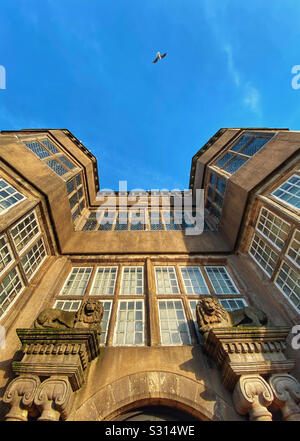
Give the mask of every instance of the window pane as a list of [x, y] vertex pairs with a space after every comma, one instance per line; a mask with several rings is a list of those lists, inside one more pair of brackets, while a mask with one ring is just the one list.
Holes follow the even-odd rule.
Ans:
[[44, 240], [40, 239], [38, 241], [30, 250], [21, 260], [23, 268], [28, 278], [30, 279], [34, 274], [40, 266], [46, 256], [46, 252], [43, 241]]
[[238, 293], [238, 290], [229, 275], [225, 267], [211, 266], [213, 267], [205, 267], [205, 269], [216, 294], [227, 294]]
[[232, 150], [236, 152], [240, 151], [247, 143], [248, 142], [249, 142], [251, 138], [252, 137], [243, 135], [230, 150]]
[[25, 197], [3, 179], [0, 178], [0, 214], [8, 209], [14, 205], [25, 199]]
[[291, 177], [276, 190], [272, 193], [272, 195], [292, 206], [296, 208], [300, 209], [300, 176], [296, 175], [294, 175]]
[[209, 291], [204, 279], [204, 278], [199, 267], [181, 267], [181, 272], [185, 287], [186, 293], [189, 294], [209, 294]]
[[276, 285], [279, 287], [282, 292], [289, 300], [298, 312], [300, 312], [300, 280], [299, 273], [297, 274], [290, 266], [283, 262], [281, 266], [280, 270], [275, 281]]
[[90, 294], [93, 295], [114, 295], [115, 284], [117, 275], [118, 269], [117, 267], [111, 267], [98, 267], [96, 273], [95, 278]]
[[61, 163], [69, 169], [71, 169], [75, 168], [75, 166], [69, 159], [64, 156], [59, 156], [58, 158]]
[[231, 311], [243, 308], [244, 307], [248, 305], [244, 299], [237, 299], [231, 298], [233, 299], [219, 299], [219, 301], [221, 304], [226, 310], [230, 312]]
[[248, 161], [248, 158], [245, 158], [237, 156], [235, 158], [223, 167], [223, 170], [225, 170], [229, 173], [231, 173], [231, 174], [235, 172], [241, 167]]
[[289, 258], [291, 258], [296, 265], [300, 266], [300, 231], [298, 230], [296, 230], [294, 234], [289, 248], [288, 253]]
[[269, 138], [254, 138], [250, 143], [241, 153], [246, 154], [244, 155], [254, 156], [269, 140]]
[[262, 208], [256, 227], [257, 231], [258, 230], [272, 242], [276, 246], [280, 249], [284, 246], [285, 240], [286, 240], [290, 229], [290, 225], [286, 222], [269, 211], [264, 208]]
[[176, 274], [175, 269], [176, 268], [167, 266], [164, 266], [160, 267], [155, 267], [156, 283], [157, 294], [174, 294], [179, 293], [179, 289]]
[[141, 295], [144, 293], [144, 289], [143, 284], [144, 286], [143, 275], [143, 267], [135, 266], [131, 266], [129, 267], [123, 267], [122, 279], [121, 284], [120, 290], [120, 294], [135, 295]]
[[67, 280], [60, 294], [61, 295], [83, 295], [85, 291], [87, 285], [92, 272], [92, 268], [88, 267], [74, 267], [71, 271]]
[[67, 171], [57, 160], [53, 159], [50, 160], [45, 163], [58, 175], [61, 176], [67, 173]]
[[250, 248], [249, 253], [254, 259], [265, 271], [270, 277], [273, 272], [278, 256], [267, 244], [264, 240], [262, 240], [259, 236], [255, 234]]
[[25, 143], [26, 147], [30, 149], [33, 153], [41, 159], [47, 157], [51, 156], [49, 152], [38, 142], [28, 142], [30, 143]]
[[[122, 301], [119, 305], [117, 320], [115, 328], [114, 343], [115, 346], [124, 345], [144, 345], [144, 336], [143, 303], [142, 301], [136, 301]], [[142, 312], [142, 316], [137, 316], [136, 312], [140, 311]]]
[[6, 235], [4, 235], [0, 237], [0, 272], [1, 272], [7, 268], [14, 260], [13, 254], [8, 241]]
[[[81, 301], [79, 300], [66, 300], [68, 301], [62, 300], [58, 300], [60, 301], [56, 301], [53, 307], [54, 309], [58, 309], [66, 311], [76, 312], [79, 308], [81, 304]], [[101, 323], [102, 325], [102, 322]]]
[[0, 316], [4, 315], [23, 290], [24, 286], [18, 271], [15, 267], [2, 281], [0, 284]]
[[11, 233], [16, 247], [19, 252], [23, 250], [27, 245], [31, 241], [39, 234], [39, 229], [37, 220], [34, 212], [31, 213], [20, 221], [16, 226], [11, 229]]
[[55, 154], [59, 152], [59, 150], [55, 147], [53, 143], [52, 143], [47, 139], [43, 140], [41, 142], [51, 153]]
[[183, 306], [181, 301], [170, 300], [166, 301], [159, 300], [158, 303], [161, 334], [161, 341], [162, 345], [190, 345], [191, 341]]

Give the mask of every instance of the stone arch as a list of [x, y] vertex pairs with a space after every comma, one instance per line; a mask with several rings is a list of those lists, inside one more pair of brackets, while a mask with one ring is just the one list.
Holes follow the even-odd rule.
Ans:
[[233, 414], [235, 414], [234, 409], [202, 381], [197, 381], [179, 374], [161, 371], [140, 372], [125, 376], [105, 386], [100, 388], [76, 408], [76, 403], [70, 419], [75, 420], [102, 420], [107, 421], [117, 419], [119, 415], [139, 407], [151, 405], [160, 405], [172, 407], [186, 412], [200, 420], [226, 420], [231, 413], [232, 419], [236, 419]]

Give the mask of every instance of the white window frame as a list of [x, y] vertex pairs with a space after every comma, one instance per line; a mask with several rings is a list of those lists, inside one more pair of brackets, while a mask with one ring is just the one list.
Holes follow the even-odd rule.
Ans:
[[[204, 267], [209, 280], [211, 284], [215, 294], [219, 296], [220, 295], [240, 295], [240, 292], [234, 281], [228, 271], [226, 267], [221, 265], [208, 265]], [[235, 288], [236, 292], [225, 292], [227, 293], [221, 292], [217, 292], [212, 281], [211, 280], [210, 276], [207, 270], [209, 268], [220, 268], [224, 269], [230, 281], [234, 288]]]
[[[142, 265], [139, 265], [135, 266], [122, 266], [122, 270], [121, 277], [119, 294], [123, 296], [144, 296], [144, 286], [145, 282], [144, 277], [144, 268]], [[136, 273], [135, 273], [137, 276], [137, 269], [140, 268], [142, 269], [142, 293], [124, 293], [123, 290], [124, 271], [126, 269], [130, 268], [128, 269], [136, 268]], [[135, 289], [136, 291], [138, 287], [138, 286], [136, 284]], [[136, 283], [138, 279], [136, 277]]]
[[[11, 236], [17, 251], [19, 255], [24, 253], [30, 246], [41, 234], [41, 230], [37, 216], [35, 210], [33, 210], [25, 215], [17, 224], [10, 228], [10, 230]], [[12, 230], [16, 228], [23, 222], [27, 219], [27, 217], [31, 216], [33, 214], [37, 225], [38, 231], [30, 240], [30, 241], [23, 246], [19, 251], [17, 245], [15, 239], [12, 233]]]
[[[81, 306], [82, 300], [76, 300], [72, 299], [68, 300], [61, 300], [57, 299], [54, 304], [53, 307], [53, 309], [59, 309], [65, 311], [73, 312], [77, 312], [80, 308]], [[74, 309], [70, 309], [58, 308], [58, 303], [62, 303], [64, 307], [64, 305], [69, 302], [71, 303], [75, 303], [74, 302], [78, 304], [78, 308], [76, 310]]]
[[[9, 251], [9, 254], [11, 258], [11, 260], [9, 264], [5, 266], [4, 267], [2, 271], [0, 271], [0, 276], [6, 272], [12, 265], [14, 262], [15, 264], [15, 257], [11, 248], [11, 246], [9, 242], [8, 238], [6, 234], [2, 234], [1, 236], [0, 234], [0, 238], [1, 240], [4, 236], [5, 244], [4, 246], [7, 246]], [[2, 251], [2, 248], [1, 249]]]
[[113, 302], [112, 300], [100, 299], [102, 300], [98, 300], [103, 304], [103, 309], [104, 307], [104, 303], [109, 303], [110, 305], [109, 313], [108, 315], [107, 322], [107, 326], [105, 332], [102, 327], [102, 321], [101, 324], [101, 334], [100, 339], [104, 333], [104, 342], [100, 342], [101, 347], [102, 346], [105, 346], [107, 342], [107, 337], [110, 320], [112, 311], [112, 306]]
[[[290, 176], [275, 189], [274, 190], [270, 195], [282, 204], [284, 204], [290, 207], [292, 207], [292, 209], [299, 211], [300, 209], [294, 205], [292, 204], [291, 204], [283, 199], [282, 199], [274, 194], [276, 191], [280, 190], [280, 189], [282, 185], [286, 184], [291, 179], [296, 176], [299, 180], [300, 182], [300, 177], [298, 174], [294, 173], [294, 174]], [[281, 190], [282, 191], [287, 193], [289, 193], [284, 190]]]
[[[22, 267], [26, 276], [29, 282], [32, 278], [36, 273], [41, 266], [44, 261], [47, 257], [47, 250], [46, 248], [42, 237], [40, 237], [32, 246], [32, 247], [25, 252], [20, 258]], [[39, 240], [40, 241], [42, 242], [42, 246], [45, 252], [45, 254], [42, 259], [37, 266], [33, 272], [29, 275], [28, 272], [25, 271], [24, 265], [22, 261], [30, 252], [34, 247], [34, 246], [38, 244]], [[30, 263], [30, 267], [31, 269], [31, 265]]]
[[[5, 278], [8, 277], [11, 272], [15, 270], [19, 280], [20, 280], [22, 286], [20, 290], [16, 295], [14, 299], [10, 303], [5, 311], [1, 316], [0, 314], [0, 320], [2, 320], [6, 315], [12, 306], [20, 296], [23, 291], [24, 291], [25, 287], [24, 281], [22, 279], [18, 266], [13, 267], [15, 268], [10, 269], [12, 270], [1, 280], [1, 284]], [[2, 304], [0, 304], [0, 308], [2, 308]], [[9, 299], [9, 296], [8, 297]]]
[[[287, 222], [283, 219], [265, 207], [261, 207], [261, 208], [256, 224], [255, 230], [258, 232], [267, 240], [277, 249], [281, 251], [288, 236], [289, 232], [289, 230], [286, 234], [286, 237], [281, 248], [276, 243], [271, 240], [271, 238], [264, 234], [262, 230], [258, 228], [259, 223], [264, 223], [261, 219], [263, 215], [262, 213], [264, 209], [265, 210], [280, 221], [288, 226], [290, 231], [291, 225], [291, 224]], [[265, 219], [272, 223], [272, 227], [274, 226], [282, 231], [279, 227], [274, 224], [274, 222], [264, 216]], [[265, 224], [265, 228], [277, 238], [279, 237], [271, 230], [270, 231]], [[281, 237], [280, 240], [282, 240]]]
[[[156, 294], [159, 295], [180, 295], [181, 293], [178, 281], [178, 279], [175, 266], [169, 265], [165, 265], [161, 266], [159, 265], [155, 265], [154, 268], [155, 279], [156, 289]], [[174, 271], [177, 289], [177, 292], [173, 292], [165, 293], [159, 292], [158, 280], [157, 275], [157, 269], [165, 269], [167, 268], [168, 270], [168, 275], [169, 273], [169, 269], [171, 269], [171, 267]], [[169, 281], [171, 280], [169, 277]], [[171, 287], [171, 282], [170, 285]]]
[[[114, 296], [115, 294], [116, 282], [118, 274], [118, 266], [97, 266], [96, 269], [93, 279], [91, 287], [89, 293], [90, 296]], [[102, 293], [93, 293], [97, 277], [99, 271], [97, 270], [101, 269], [110, 269], [109, 276], [111, 276], [111, 269], [116, 269], [116, 270], [113, 288], [113, 292], [112, 294], [108, 293], [100, 292]], [[111, 279], [112, 278], [108, 279], [111, 280]]]
[[[297, 238], [296, 240], [296, 235], [297, 233], [300, 234], [300, 230], [296, 229], [295, 230], [292, 237], [289, 245], [285, 255], [293, 264], [299, 268], [300, 266], [296, 261], [288, 254], [291, 248], [295, 251], [292, 247], [293, 242], [298, 242]], [[299, 252], [300, 254], [300, 249], [298, 254], [297, 252], [296, 255], [297, 253], [296, 257], [298, 257]]]
[[[86, 291], [91, 275], [92, 275], [93, 267], [88, 267], [82, 266], [84, 267], [78, 266], [73, 266], [70, 271], [63, 285], [59, 294], [59, 296], [78, 296], [83, 297]], [[69, 293], [64, 293], [65, 287], [66, 287], [73, 270], [77, 268], [80, 269], [90, 269], [91, 271], [88, 278], [83, 292], [79, 294]]]
[[[193, 343], [192, 342], [191, 336], [188, 324], [185, 310], [184, 305], [181, 299], [177, 299], [172, 298], [168, 299], [159, 299], [157, 300], [158, 304], [158, 317], [159, 321], [160, 337], [161, 345], [166, 347], [173, 346], [189, 346]], [[160, 314], [161, 308], [160, 310], [159, 304], [163, 302], [165, 303], [172, 302], [180, 302], [182, 307], [182, 311], [184, 316], [183, 323], [185, 323], [186, 328], [189, 341], [189, 343], [185, 345], [182, 341], [180, 332], [177, 327], [177, 333], [178, 333], [180, 337], [181, 343], [177, 343], [167, 344], [163, 343], [162, 331], [163, 333], [161, 322], [162, 320]], [[171, 334], [172, 330], [168, 328], [168, 332]], [[178, 326], [178, 320], [176, 316], [176, 321]], [[166, 320], [169, 324], [169, 319], [163, 319]]]
[[[126, 298], [128, 299], [120, 299], [118, 303], [117, 315], [116, 320], [115, 327], [114, 331], [113, 346], [120, 347], [126, 346], [127, 347], [131, 347], [135, 346], [136, 347], [145, 346], [145, 324], [146, 326], [145, 319], [145, 304], [144, 299], [130, 299]], [[127, 304], [130, 302], [134, 302], [135, 304], [138, 302], [142, 302], [142, 323], [143, 327], [142, 332], [142, 343], [138, 344], [120, 344], [116, 342], [117, 336], [117, 332], [119, 320], [120, 308], [122, 302], [126, 302]], [[133, 312], [136, 312], [136, 308], [134, 308]], [[129, 312], [128, 308], [124, 311]], [[124, 334], [126, 335], [126, 331]], [[135, 324], [135, 319], [134, 322]]]
[[[182, 280], [184, 288], [186, 295], [206, 295], [210, 294], [210, 292], [204, 276], [203, 274], [200, 266], [194, 266], [190, 265], [188, 266], [181, 266], [179, 267]], [[187, 288], [185, 284], [185, 280], [183, 276], [182, 271], [184, 269], [192, 269], [196, 269], [199, 271], [204, 283], [206, 290], [207, 291], [202, 293], [198, 293], [192, 292], [194, 293], [189, 293], [187, 292]], [[194, 287], [193, 290], [194, 292]]]
[[[272, 248], [266, 241], [260, 237], [260, 235], [255, 232], [254, 233], [251, 242], [250, 247], [249, 245], [248, 253], [256, 264], [263, 270], [266, 275], [270, 278], [274, 272], [275, 267], [279, 257], [280, 252], [277, 256], [277, 258], [275, 262], [274, 263], [274, 267], [271, 274], [267, 272], [267, 270], [262, 266], [260, 262], [258, 262], [251, 252], [250, 252], [256, 235], [258, 237], [260, 241], [262, 241], [265, 245], [266, 246], [271, 249], [272, 252], [276, 255], [275, 251]], [[269, 263], [268, 266], [270, 266]]]
[[[13, 196], [15, 195], [13, 194], [17, 193], [22, 196], [22, 199], [19, 200], [5, 209], [4, 208], [1, 212], [0, 210], [0, 216], [8, 212], [11, 208], [15, 207], [20, 203], [27, 199], [23, 194], [12, 185], [6, 181], [3, 177], [0, 177], [0, 181], [2, 181], [8, 186], [6, 187], [11, 187], [16, 192], [10, 195]], [[0, 188], [0, 192], [2, 189], [2, 188]], [[0, 205], [0, 209], [1, 211], [1, 207]], [[4, 191], [5, 189], [5, 188], [3, 189]]]
[[293, 307], [297, 312], [300, 316], [300, 310], [298, 310], [296, 305], [291, 301], [288, 295], [284, 292], [282, 288], [277, 282], [278, 279], [281, 271], [283, 266], [285, 263], [289, 268], [289, 269], [295, 272], [296, 272], [287, 262], [283, 260], [277, 272], [274, 282], [276, 286], [280, 291]]
[[235, 298], [231, 297], [233, 298], [228, 298], [218, 299], [221, 304], [225, 310], [226, 309], [229, 313], [230, 312], [241, 308], [231, 308], [230, 306], [230, 309], [226, 308], [223, 303], [230, 301], [235, 301], [233, 302], [241, 301], [243, 304], [242, 308], [245, 307], [249, 306], [244, 298]]

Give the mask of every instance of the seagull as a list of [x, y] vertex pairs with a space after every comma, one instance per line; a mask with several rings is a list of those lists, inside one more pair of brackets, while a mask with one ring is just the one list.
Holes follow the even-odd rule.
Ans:
[[166, 56], [167, 54], [168, 53], [164, 53], [162, 56], [160, 53], [161, 52], [158, 52], [154, 61], [152, 62], [155, 63], [159, 60], [160, 60]]

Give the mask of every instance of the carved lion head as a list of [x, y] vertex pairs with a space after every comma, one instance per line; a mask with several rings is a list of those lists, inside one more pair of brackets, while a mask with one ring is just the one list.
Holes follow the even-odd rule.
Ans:
[[76, 315], [75, 322], [79, 323], [100, 324], [101, 321], [103, 316], [103, 312], [104, 312], [102, 303], [98, 301], [90, 300], [86, 300], [88, 301], [83, 302], [81, 306]]
[[206, 297], [201, 298], [197, 304], [197, 318], [198, 322], [201, 326], [214, 323], [215, 324], [219, 324], [228, 325], [229, 321], [229, 317], [227, 312], [220, 303], [217, 298], [209, 296], [204, 296]]

